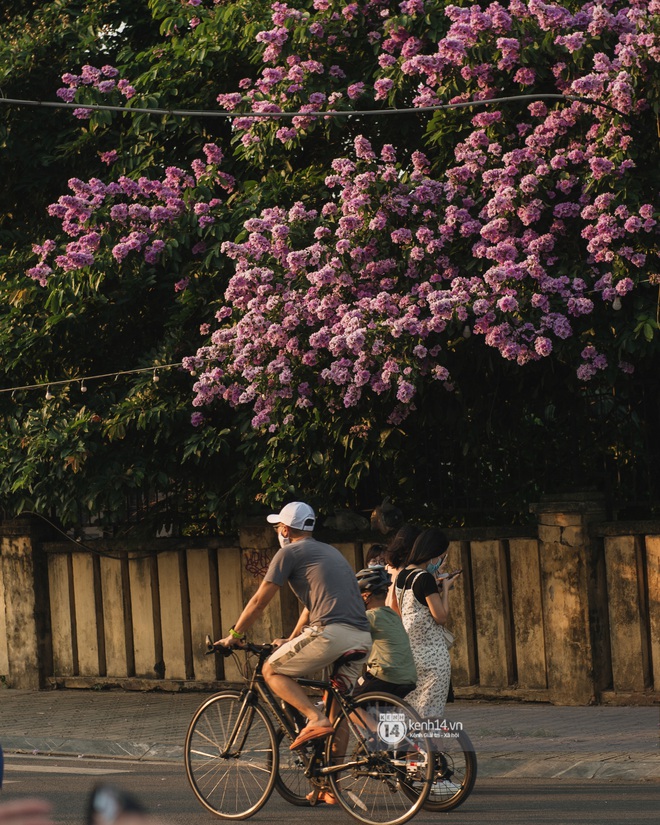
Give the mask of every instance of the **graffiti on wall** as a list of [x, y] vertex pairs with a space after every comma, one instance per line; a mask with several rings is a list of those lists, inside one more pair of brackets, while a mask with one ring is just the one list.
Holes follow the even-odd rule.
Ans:
[[274, 554], [272, 550], [252, 550], [244, 553], [244, 562], [246, 571], [259, 578], [263, 578], [267, 570], [271, 560]]

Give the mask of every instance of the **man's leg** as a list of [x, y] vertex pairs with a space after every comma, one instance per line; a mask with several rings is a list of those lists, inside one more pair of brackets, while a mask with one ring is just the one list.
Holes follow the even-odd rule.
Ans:
[[323, 709], [316, 707], [308, 696], [304, 688], [299, 685], [295, 678], [305, 675], [309, 675], [332, 663], [336, 656], [324, 635], [322, 630], [314, 627], [306, 627], [299, 636], [284, 643], [274, 651], [264, 665], [263, 674], [267, 684], [274, 694], [293, 706], [308, 719], [308, 727], [327, 727], [331, 724]]
[[303, 688], [291, 677], [275, 672], [267, 661], [263, 669], [263, 673], [266, 683], [273, 693], [295, 708], [307, 718], [310, 726], [326, 727], [330, 725], [330, 721], [322, 710], [314, 705]]

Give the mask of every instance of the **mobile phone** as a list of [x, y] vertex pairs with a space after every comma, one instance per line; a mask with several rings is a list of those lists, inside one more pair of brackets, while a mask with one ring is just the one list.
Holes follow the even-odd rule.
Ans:
[[100, 784], [93, 789], [89, 798], [86, 817], [85, 821], [86, 825], [113, 825], [125, 813], [145, 814], [146, 810], [133, 796], [109, 784]]
[[456, 576], [462, 573], [464, 571], [461, 569], [450, 572], [447, 572], [436, 575], [436, 581], [440, 581], [454, 578]]

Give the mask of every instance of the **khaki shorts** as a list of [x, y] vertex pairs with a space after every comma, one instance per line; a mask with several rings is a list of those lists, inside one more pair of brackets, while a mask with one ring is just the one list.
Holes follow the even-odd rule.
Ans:
[[269, 665], [275, 673], [292, 677], [311, 676], [318, 671], [333, 664], [341, 655], [351, 650], [365, 650], [364, 658], [346, 663], [338, 671], [349, 689], [353, 687], [362, 671], [372, 645], [371, 633], [345, 624], [332, 624], [325, 626], [313, 626], [305, 627], [300, 635], [282, 644], [268, 659]]

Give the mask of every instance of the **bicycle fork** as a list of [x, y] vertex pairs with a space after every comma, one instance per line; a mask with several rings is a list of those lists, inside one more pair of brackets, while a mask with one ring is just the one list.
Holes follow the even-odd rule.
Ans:
[[224, 749], [218, 754], [222, 758], [231, 758], [235, 759], [239, 757], [241, 753], [251, 726], [252, 720], [254, 715], [253, 706], [256, 697], [250, 692], [246, 693], [235, 721], [233, 729]]

